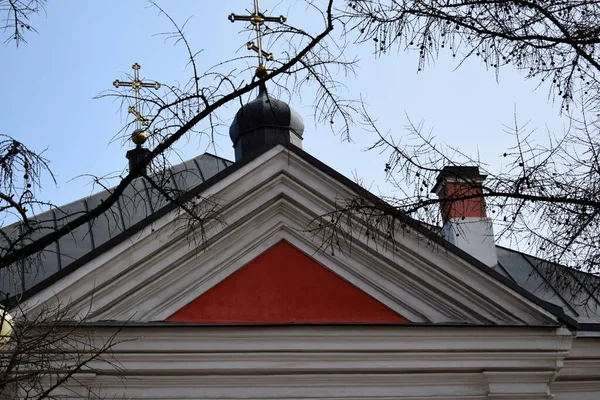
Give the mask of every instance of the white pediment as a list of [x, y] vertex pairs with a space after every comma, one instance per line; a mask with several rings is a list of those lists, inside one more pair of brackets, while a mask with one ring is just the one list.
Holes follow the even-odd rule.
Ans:
[[222, 281], [281, 240], [286, 241], [353, 285], [414, 323], [448, 323], [490, 325], [557, 325], [556, 317], [523, 295], [457, 255], [439, 246], [431, 244], [420, 232], [397, 233], [393, 244], [383, 245], [355, 234], [350, 247], [341, 242], [343, 251], [332, 253], [323, 248], [323, 238], [309, 230], [320, 216], [333, 210], [337, 200], [356, 196], [352, 189], [294, 152], [278, 146], [229, 174], [200, 194], [218, 207], [218, 218], [205, 224], [203, 234], [187, 232], [185, 218], [176, 212], [169, 213], [29, 299], [28, 304], [31, 308], [41, 307], [47, 302], [59, 301], [69, 305], [75, 314], [88, 315], [94, 320], [139, 321], [161, 321]]

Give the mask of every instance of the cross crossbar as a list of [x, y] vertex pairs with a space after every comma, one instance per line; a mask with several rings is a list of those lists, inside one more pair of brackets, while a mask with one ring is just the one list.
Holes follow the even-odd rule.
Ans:
[[151, 88], [157, 90], [162, 86], [158, 81], [150, 82], [143, 82], [139, 76], [140, 65], [136, 62], [131, 66], [134, 71], [133, 81], [121, 81], [117, 79], [113, 82], [114, 88], [125, 87], [131, 87], [134, 91], [135, 104], [128, 107], [128, 112], [134, 116], [136, 121], [137, 129], [138, 130], [142, 128], [142, 126], [149, 126], [150, 122], [142, 115], [141, 107], [140, 88]]
[[267, 69], [264, 65], [264, 61], [273, 61], [275, 56], [271, 53], [264, 50], [262, 42], [263, 34], [261, 28], [265, 22], [271, 22], [283, 24], [287, 21], [285, 16], [281, 15], [278, 17], [266, 16], [260, 12], [259, 0], [254, 0], [254, 11], [249, 15], [240, 15], [233, 13], [228, 16], [228, 18], [232, 23], [239, 21], [250, 22], [256, 34], [256, 42], [247, 42], [247, 49], [257, 53], [258, 63], [255, 73], [257, 77], [262, 78], [266, 77], [268, 73]]

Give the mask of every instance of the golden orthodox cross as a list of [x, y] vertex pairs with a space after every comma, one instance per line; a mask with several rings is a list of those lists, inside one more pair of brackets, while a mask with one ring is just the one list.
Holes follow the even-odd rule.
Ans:
[[130, 82], [123, 82], [117, 79], [112, 83], [117, 89], [121, 86], [131, 87], [134, 92], [134, 98], [135, 102], [133, 106], [128, 106], [128, 112], [134, 115], [136, 122], [136, 131], [142, 129], [142, 126], [148, 126], [149, 122], [142, 114], [140, 92], [141, 88], [153, 88], [157, 90], [161, 87], [160, 83], [156, 81], [148, 83], [141, 81], [139, 75], [140, 66], [137, 62], [132, 65], [134, 72], [133, 80]]
[[286, 23], [286, 18], [282, 15], [278, 17], [272, 17], [264, 16], [260, 11], [259, 0], [254, 0], [254, 12], [249, 15], [237, 15], [233, 13], [229, 15], [228, 19], [232, 22], [241, 21], [246, 21], [251, 23], [256, 33], [256, 42], [247, 42], [247, 48], [256, 52], [258, 56], [258, 66], [255, 73], [257, 77], [262, 78], [267, 76], [268, 72], [264, 64], [264, 60], [271, 61], [274, 59], [273, 54], [268, 52], [263, 49], [262, 40], [262, 31], [261, 29], [265, 22], [274, 22], [282, 24]]

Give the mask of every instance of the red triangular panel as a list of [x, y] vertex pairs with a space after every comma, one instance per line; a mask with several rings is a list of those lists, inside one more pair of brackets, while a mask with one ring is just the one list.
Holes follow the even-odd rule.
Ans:
[[283, 240], [272, 247], [208, 291], [166, 319], [171, 322], [233, 324], [289, 324], [293, 323], [306, 324], [390, 324], [405, 323], [409, 321], [359, 289], [327, 269], [305, 254]]

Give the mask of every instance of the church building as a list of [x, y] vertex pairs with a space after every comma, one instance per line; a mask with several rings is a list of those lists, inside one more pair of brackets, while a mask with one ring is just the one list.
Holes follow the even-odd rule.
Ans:
[[[338, 200], [361, 197], [370, 202], [375, 197], [302, 149], [303, 119], [287, 104], [270, 96], [263, 86], [257, 98], [240, 108], [229, 130], [236, 154], [234, 163], [207, 153], [169, 169], [170, 185], [186, 192], [180, 200], [199, 207], [210, 201], [219, 216], [204, 226], [202, 237], [191, 235], [182, 213], [139, 177], [108, 213], [49, 246], [42, 255], [40, 268], [28, 269], [21, 264], [1, 273], [2, 292], [20, 294], [22, 303], [32, 311], [57, 303], [68, 304], [74, 319], [84, 315], [97, 340], [116, 334], [120, 342], [112, 351], [121, 371], [98, 362], [92, 373], [79, 374], [61, 390], [67, 395], [93, 393], [112, 398], [143, 399], [312, 399], [491, 400], [598, 400], [600, 396], [600, 308], [591, 286], [599, 284], [598, 279], [494, 244], [483, 199], [444, 210], [444, 228], [440, 231], [400, 216], [396, 232], [375, 232], [367, 237], [361, 229], [350, 230], [339, 246], [327, 247], [328, 238], [313, 229], [322, 217], [335, 210]], [[475, 167], [449, 167], [440, 174], [435, 190], [441, 196], [452, 196], [467, 180], [485, 179]], [[64, 222], [62, 216], [94, 208], [108, 193], [100, 192], [37, 217]], [[553, 285], [548, 277], [555, 268], [571, 276], [568, 287]], [[468, 220], [469, 228], [457, 233], [457, 221]], [[352, 223], [363, 228], [368, 222], [357, 219]]]
[[[251, 15], [230, 14], [228, 20], [246, 22], [257, 38], [246, 46], [259, 58], [254, 77], [261, 80], [257, 97], [239, 109], [229, 129], [235, 162], [206, 153], [160, 172], [161, 186], [141, 173], [107, 212], [46, 247], [36, 258], [0, 270], [0, 294], [13, 296], [6, 303], [14, 320], [61, 309], [59, 329], [91, 332], [86, 343], [68, 339], [74, 345], [54, 351], [92, 354], [107, 341], [114, 344], [105, 358], [93, 359], [45, 398], [75, 399], [247, 400], [600, 400], [600, 278], [496, 245], [480, 187], [485, 177], [476, 166], [448, 166], [439, 173], [433, 192], [442, 199], [442, 227], [433, 227], [409, 218], [303, 150], [304, 119], [287, 104], [270, 95], [265, 79], [270, 73], [263, 63], [274, 58], [262, 48], [263, 23], [285, 24], [286, 18], [264, 16], [256, 0]], [[134, 81], [112, 83], [134, 89], [135, 107], [129, 107], [138, 127], [131, 136], [136, 148], [126, 152], [131, 171], [151, 152], [144, 147], [147, 124], [139, 105], [141, 88], [159, 89], [160, 82], [144, 83], [139, 78], [139, 64], [134, 63]], [[33, 217], [42, 228], [31, 237], [33, 241], [104, 202], [110, 189]], [[361, 204], [388, 208], [395, 223], [379, 224], [358, 213], [335, 217], [341, 203], [359, 199]], [[6, 332], [13, 327], [0, 322], [0, 356], [9, 346]], [[17, 224], [3, 228], [1, 239], [21, 234], [23, 227]], [[10, 393], [0, 393], [0, 399], [32, 398], [17, 388]], [[56, 362], [34, 346], [33, 355]], [[178, 194], [168, 201], [165, 192]]]

